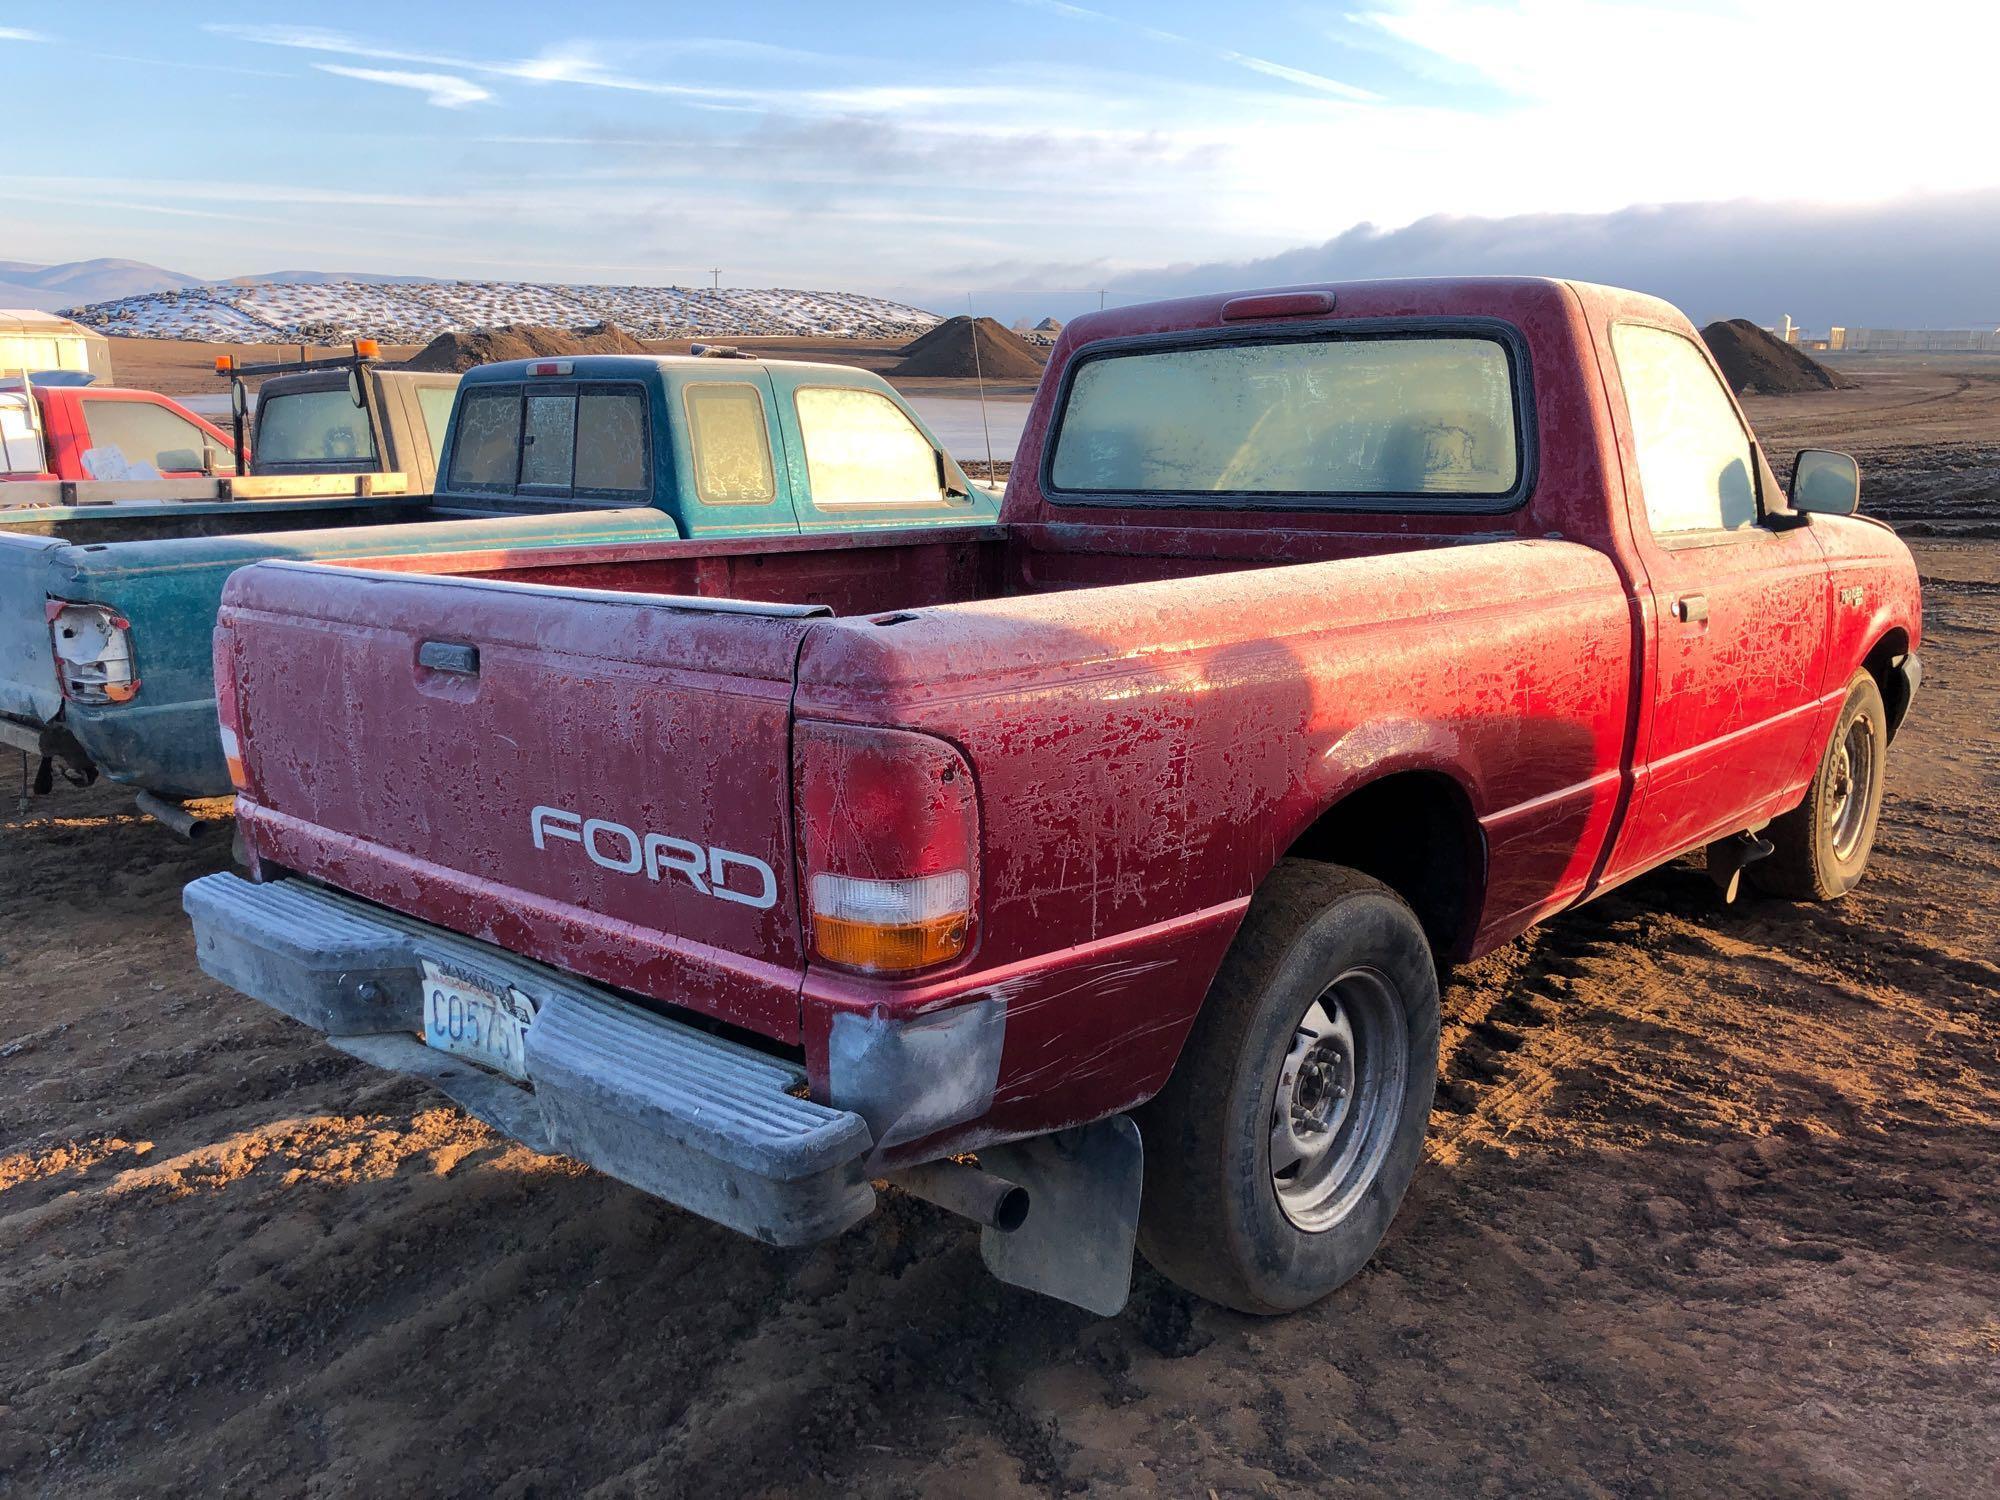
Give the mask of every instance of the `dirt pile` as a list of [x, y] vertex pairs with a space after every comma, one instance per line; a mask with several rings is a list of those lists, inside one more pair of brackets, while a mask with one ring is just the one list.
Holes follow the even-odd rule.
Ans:
[[599, 354], [647, 354], [645, 346], [616, 324], [607, 322], [572, 330], [537, 324], [514, 324], [445, 333], [434, 339], [403, 367], [416, 371], [463, 372], [478, 365], [514, 359]]
[[962, 315], [947, 320], [901, 349], [903, 360], [889, 373], [894, 376], [967, 377], [980, 376], [989, 380], [1039, 379], [1045, 358], [1041, 351], [991, 318], [975, 319]]
[[1849, 388], [1855, 383], [1746, 319], [1715, 321], [1700, 331], [1732, 389], [1737, 392], [1776, 395]]

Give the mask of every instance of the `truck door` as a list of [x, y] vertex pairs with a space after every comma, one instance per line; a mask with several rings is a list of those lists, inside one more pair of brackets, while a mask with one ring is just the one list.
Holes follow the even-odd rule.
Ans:
[[899, 527], [933, 521], [978, 519], [978, 508], [961, 471], [895, 398], [842, 377], [836, 372], [815, 372], [795, 380], [789, 392], [781, 394], [780, 418], [792, 466], [801, 531], [848, 531], [872, 527]]
[[1778, 529], [1766, 523], [1768, 473], [1739, 412], [1703, 350], [1677, 329], [1622, 322], [1611, 330], [1630, 452], [1626, 489], [1635, 541], [1649, 576], [1654, 690], [1649, 731], [1640, 745], [1638, 791], [1612, 874], [1637, 871], [1768, 816], [1811, 773], [1816, 700], [1821, 693], [1829, 601], [1826, 559], [1809, 527]]
[[235, 457], [226, 438], [197, 424], [192, 418], [146, 393], [86, 392], [79, 395], [78, 406], [87, 437], [82, 437], [87, 476], [98, 479], [200, 477], [205, 473], [204, 450], [213, 450], [215, 473], [235, 474]]

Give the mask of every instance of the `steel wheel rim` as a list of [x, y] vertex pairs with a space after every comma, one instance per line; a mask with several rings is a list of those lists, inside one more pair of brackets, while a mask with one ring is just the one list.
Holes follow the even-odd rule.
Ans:
[[1860, 840], [1868, 809], [1875, 766], [1875, 745], [1871, 726], [1865, 718], [1856, 718], [1849, 726], [1836, 751], [1833, 772], [1832, 795], [1827, 816], [1831, 845], [1836, 858], [1845, 861], [1851, 857]]
[[1277, 1079], [1269, 1113], [1269, 1164], [1273, 1190], [1286, 1217], [1302, 1231], [1321, 1232], [1342, 1221], [1374, 1182], [1393, 1144], [1408, 1088], [1407, 1020], [1400, 994], [1388, 977], [1373, 969], [1355, 967], [1339, 976], [1299, 1017]]

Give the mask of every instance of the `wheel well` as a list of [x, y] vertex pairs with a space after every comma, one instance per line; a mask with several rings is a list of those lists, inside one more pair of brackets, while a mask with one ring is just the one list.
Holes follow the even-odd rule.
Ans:
[[1889, 735], [1892, 741], [1910, 706], [1909, 682], [1898, 668], [1910, 650], [1908, 634], [1899, 627], [1886, 633], [1870, 651], [1864, 660], [1863, 667], [1874, 678], [1881, 693], [1887, 714]]
[[1442, 959], [1460, 954], [1469, 942], [1485, 879], [1484, 841], [1464, 790], [1448, 776], [1427, 772], [1393, 773], [1355, 790], [1325, 811], [1292, 845], [1286, 856], [1342, 865], [1371, 876], [1394, 889], [1415, 911], [1436, 954]]

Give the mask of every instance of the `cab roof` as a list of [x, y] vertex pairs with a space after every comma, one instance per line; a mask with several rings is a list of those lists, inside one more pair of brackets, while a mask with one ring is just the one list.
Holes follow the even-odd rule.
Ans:
[[476, 366], [465, 372], [461, 380], [468, 385], [533, 381], [551, 376], [537, 372], [535, 367], [567, 366], [557, 378], [576, 380], [644, 380], [657, 378], [676, 384], [699, 380], [740, 380], [746, 370], [759, 367], [775, 377], [809, 377], [817, 383], [851, 384], [886, 389], [886, 382], [872, 372], [852, 366], [827, 362], [749, 358], [725, 358], [676, 355], [581, 354], [572, 356], [554, 355], [504, 361]]

